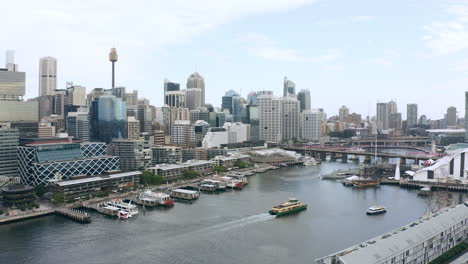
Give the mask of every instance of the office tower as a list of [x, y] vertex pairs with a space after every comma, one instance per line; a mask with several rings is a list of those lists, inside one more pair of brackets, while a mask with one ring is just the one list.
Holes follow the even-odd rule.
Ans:
[[39, 96], [54, 95], [57, 88], [57, 60], [52, 57], [44, 57], [40, 59], [39, 72]]
[[70, 84], [66, 89], [65, 95], [66, 93], [65, 105], [71, 106], [75, 106], [79, 107], [87, 105], [86, 104], [86, 88], [82, 86], [76, 85], [71, 84], [73, 83], [68, 83]]
[[247, 105], [257, 105], [257, 93], [255, 92], [250, 92], [247, 97]]
[[37, 137], [38, 113], [38, 101], [23, 101], [23, 97], [25, 94], [25, 73], [23, 72], [8, 71], [0, 68], [0, 122], [9, 122], [12, 129], [13, 128], [18, 128], [20, 136], [20, 138], [29, 137]]
[[301, 136], [303, 140], [319, 140], [322, 136], [322, 121], [323, 117], [322, 112], [319, 111], [314, 109], [315, 110], [306, 110], [301, 113]]
[[311, 109], [311, 99], [310, 92], [308, 89], [304, 89], [299, 91], [297, 99], [300, 101], [300, 111], [309, 110]]
[[210, 114], [205, 107], [200, 107], [196, 110], [191, 110], [190, 113], [190, 121], [192, 124], [199, 120], [202, 120], [208, 123], [209, 123], [210, 120], [209, 115]]
[[282, 101], [278, 98], [273, 96], [271, 92], [257, 96], [257, 101], [259, 108], [259, 117], [260, 131], [259, 135], [261, 140], [272, 142], [281, 142], [283, 137], [282, 134], [282, 110], [281, 112], [282, 105]]
[[[201, 90], [200, 99], [200, 106], [204, 106], [205, 104], [205, 82], [203, 77], [197, 72], [195, 72], [188, 78], [186, 87], [187, 89], [188, 90], [192, 88], [197, 88]], [[194, 110], [196, 108], [195, 106]]]
[[186, 107], [190, 110], [194, 110], [203, 105], [202, 102], [202, 90], [199, 88], [189, 88], [185, 91], [186, 103]]
[[197, 146], [201, 146], [202, 145], [202, 141], [204, 137], [209, 130], [210, 126], [209, 123], [203, 120], [197, 120], [193, 125], [195, 136], [195, 141]]
[[389, 120], [388, 115], [389, 113], [388, 108], [388, 104], [386, 103], [377, 103], [377, 128], [381, 130], [387, 130], [389, 127]]
[[402, 127], [402, 117], [401, 113], [397, 112], [398, 113], [390, 113], [389, 116], [389, 128], [397, 129], [401, 129]]
[[339, 113], [339, 121], [344, 122], [348, 122], [349, 120], [349, 108], [345, 107], [347, 106], [342, 106], [341, 108], [340, 106]]
[[418, 108], [417, 104], [407, 104], [407, 127], [412, 127], [417, 125], [418, 123]]
[[283, 92], [283, 96], [295, 96], [295, 83], [290, 80], [287, 79], [287, 77], [284, 77], [284, 85], [283, 83], [284, 88]]
[[139, 120], [140, 124], [140, 131], [143, 132], [152, 132], [152, 128], [153, 116], [152, 109], [149, 105], [143, 104], [139, 104], [137, 108], [137, 112], [136, 119]]
[[66, 118], [66, 124], [68, 135], [73, 137], [73, 138], [85, 141], [91, 141], [90, 132], [91, 131], [90, 124], [90, 120], [89, 113], [87, 109], [80, 109], [76, 112], [69, 112]]
[[171, 132], [171, 138], [172, 144], [182, 147], [194, 147], [195, 145], [195, 134], [194, 127], [191, 125], [189, 120], [175, 120], [174, 124], [172, 125]]
[[53, 113], [57, 115], [60, 115], [65, 116], [65, 104], [67, 100], [66, 97], [66, 90], [62, 89], [58, 90], [59, 89], [55, 90], [55, 94], [53, 96], [54, 100], [53, 101]]
[[240, 94], [232, 90], [228, 90], [222, 98], [222, 106], [221, 106], [223, 110], [228, 110], [229, 112], [232, 116], [232, 121], [235, 122], [240, 122], [241, 120], [241, 110], [242, 112], [241, 103], [241, 99]]
[[300, 104], [298, 100], [294, 97], [284, 97], [279, 100], [281, 100], [282, 124], [283, 128], [282, 137], [283, 140], [291, 140], [296, 139], [296, 140], [300, 138]]
[[448, 107], [446, 117], [446, 122], [448, 127], [455, 127], [457, 123], [457, 111], [456, 107], [450, 106], [452, 107]]
[[468, 143], [468, 92], [465, 92], [465, 121], [464, 125], [465, 131], [465, 143]]
[[[143, 139], [114, 139], [108, 146], [108, 151], [110, 155], [118, 156], [120, 161], [120, 169], [124, 171], [128, 171], [141, 170], [145, 169], [144, 141]], [[148, 165], [152, 164], [150, 161]]]
[[181, 91], [180, 88], [180, 84], [172, 82], [166, 79], [164, 82], [164, 104], [169, 106], [172, 107], [185, 107], [186, 105], [186, 92], [185, 90]]
[[111, 50], [109, 54], [109, 61], [111, 61], [112, 65], [112, 86], [110, 87], [114, 88], [115, 86], [115, 62], [119, 61], [118, 60], [118, 55], [116, 49], [117, 48], [111, 48]]
[[132, 93], [126, 93], [125, 98], [126, 103], [127, 101], [127, 107], [131, 106], [135, 106], [138, 105], [138, 91], [134, 89]]
[[154, 130], [153, 133], [154, 138], [154, 142], [153, 145], [164, 145], [165, 143], [165, 136], [164, 131], [160, 130]]
[[5, 69], [6, 67], [7, 71], [11, 71], [15, 72], [19, 71], [18, 66], [18, 65], [14, 63], [14, 51], [12, 50], [8, 50], [7, 49], [6, 54]]
[[133, 116], [129, 116], [127, 120], [128, 126], [127, 124], [128, 130], [128, 139], [140, 139], [140, 121], [138, 120]]
[[392, 101], [388, 102], [387, 106], [388, 108], [388, 112], [389, 114], [393, 113], [397, 113], [398, 111], [397, 107], [397, 103], [395, 101], [391, 100]]
[[250, 141], [259, 141], [260, 139], [260, 132], [259, 111], [259, 107], [255, 105], [248, 105], [247, 108], [247, 123], [250, 124]]
[[226, 114], [223, 112], [216, 112], [216, 127], [222, 127], [226, 121]]
[[127, 138], [127, 126], [126, 103], [120, 98], [110, 95], [103, 95], [92, 102], [91, 108], [92, 140], [109, 143], [114, 139], [123, 139]]
[[38, 128], [38, 137], [41, 138], [46, 138], [55, 137], [56, 133], [56, 127], [54, 126], [49, 122], [40, 122]]
[[0, 124], [0, 176], [7, 177], [18, 177], [18, 158], [16, 153], [17, 151], [17, 147], [19, 144], [19, 133], [18, 129], [11, 128], [9, 123]]
[[64, 180], [70, 179], [75, 176], [93, 176], [102, 174], [106, 172], [119, 170], [119, 158], [115, 156], [108, 156], [106, 150], [106, 144], [102, 143], [84, 143], [52, 142], [48, 141], [47, 143], [33, 142], [18, 147], [19, 172], [22, 183], [34, 186], [41, 184], [48, 185], [50, 180], [54, 179], [57, 176]]

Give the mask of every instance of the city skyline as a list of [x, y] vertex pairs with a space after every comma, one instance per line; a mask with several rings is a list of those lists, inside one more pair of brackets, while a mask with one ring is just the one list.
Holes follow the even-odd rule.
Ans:
[[[441, 119], [450, 105], [464, 110], [463, 100], [451, 101], [451, 94], [461, 94], [465, 89], [467, 81], [463, 74], [466, 54], [465, 45], [444, 36], [443, 31], [462, 37], [466, 27], [463, 11], [467, 6], [449, 1], [425, 1], [426, 16], [419, 15], [418, 2], [393, 1], [388, 7], [369, 1], [353, 4], [340, 1], [297, 1], [276, 1], [266, 5], [264, 1], [238, 1], [230, 10], [212, 17], [209, 24], [204, 16], [224, 9], [223, 3], [201, 2], [196, 5], [176, 3], [158, 3], [160, 19], [147, 17], [145, 22], [152, 25], [159, 39], [147, 35], [149, 28], [145, 25], [135, 32], [121, 22], [109, 19], [109, 11], [127, 18], [122, 12], [126, 6], [119, 2], [107, 12], [108, 6], [97, 2], [93, 11], [82, 14], [77, 6], [48, 5], [47, 12], [40, 8], [19, 14], [20, 5], [11, 2], [5, 8], [7, 19], [12, 13], [18, 17], [9, 20], [17, 32], [8, 31], [0, 37], [5, 46], [3, 50], [14, 49], [19, 70], [27, 73], [26, 99], [37, 96], [39, 70], [36, 64], [41, 57], [50, 56], [58, 59], [57, 88], [64, 88], [66, 81], [72, 81], [87, 88], [87, 93], [96, 87], [110, 88], [110, 66], [106, 58], [110, 47], [114, 46], [119, 50], [120, 60], [116, 66], [117, 86], [125, 86], [129, 90], [139, 90], [140, 96], [150, 99], [153, 105], [163, 105], [163, 80], [167, 78], [185, 87], [185, 80], [195, 71], [199, 72], [206, 80], [206, 101], [219, 107], [223, 94], [232, 88], [245, 97], [250, 91], [273, 90], [276, 95], [282, 95], [282, 79], [286, 76], [296, 84], [296, 90], [311, 89], [311, 108], [323, 108], [331, 115], [338, 114], [338, 109], [344, 102], [336, 97], [354, 101], [346, 104], [352, 112], [375, 116], [375, 103], [396, 98], [401, 109], [408, 103], [418, 103], [418, 112], [432, 119]], [[306, 25], [311, 35], [289, 32], [277, 33], [273, 28], [287, 29]], [[102, 15], [102, 26], [94, 28], [87, 22]], [[35, 33], [37, 27], [58, 28], [42, 35]], [[22, 36], [34, 36], [38, 39], [31, 50], [31, 42], [24, 41]], [[394, 15], [403, 7], [408, 12], [399, 15], [400, 23], [393, 22]], [[349, 7], [348, 11], [330, 12], [337, 6]], [[291, 19], [275, 21], [275, 18], [287, 13]], [[148, 10], [154, 11], [156, 4], [148, 4]], [[138, 10], [129, 6], [128, 12], [134, 13]], [[175, 28], [177, 33], [167, 32]], [[347, 46], [340, 43], [349, 40]], [[411, 31], [409, 37], [404, 30]], [[168, 17], [160, 12], [173, 15]]]

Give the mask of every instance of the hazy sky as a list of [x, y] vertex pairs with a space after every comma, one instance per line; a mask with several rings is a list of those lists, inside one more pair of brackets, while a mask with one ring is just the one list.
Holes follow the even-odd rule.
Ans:
[[294, 81], [298, 90], [305, 88], [311, 89], [312, 107], [325, 109], [329, 116], [336, 114], [342, 104], [364, 116], [375, 114], [375, 102], [395, 99], [405, 118], [407, 103], [419, 103], [419, 114], [426, 114], [432, 118], [442, 118], [448, 106], [456, 106], [460, 114], [464, 114], [464, 92], [468, 87], [468, 1], [430, 0], [357, 1], [347, 0], [209, 0], [185, 1], [175, 0], [127, 1], [112, 0], [26, 1], [3, 1], [1, 10], [2, 30], [0, 37], [0, 58], [3, 65], [5, 49], [15, 49], [16, 64], [27, 74], [27, 99], [38, 95], [38, 66], [40, 57], [51, 56], [58, 58], [58, 88], [64, 88], [66, 80], [88, 88], [110, 87], [111, 67], [108, 57], [109, 49], [115, 45], [119, 54], [116, 70], [116, 84], [131, 90], [136, 89], [156, 106], [163, 105], [163, 78], [180, 83], [184, 87], [188, 76], [197, 69], [205, 78], [207, 101], [219, 107], [223, 93], [233, 88], [244, 96], [252, 90], [271, 90], [281, 96], [284, 75]]

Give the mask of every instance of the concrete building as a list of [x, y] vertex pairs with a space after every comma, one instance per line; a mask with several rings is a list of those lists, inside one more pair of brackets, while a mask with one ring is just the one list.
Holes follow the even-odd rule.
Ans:
[[153, 130], [154, 140], [154, 145], [164, 145], [165, 143], [165, 136], [164, 131], [160, 130], [155, 130], [154, 132]]
[[50, 181], [58, 176], [65, 180], [75, 176], [90, 176], [103, 174], [103, 173], [120, 169], [119, 158], [115, 156], [107, 156], [106, 143], [83, 143], [51, 142], [48, 139], [47, 143], [42, 143], [38, 142], [17, 147], [18, 151], [19, 171], [22, 183], [34, 186], [41, 184], [48, 185]]
[[307, 89], [302, 89], [304, 90], [300, 90], [297, 97], [300, 103], [300, 111], [309, 110], [311, 109], [311, 98], [310, 91]]
[[[196, 88], [200, 89], [201, 94], [200, 95], [200, 106], [204, 106], [205, 104], [205, 81], [203, 77], [197, 72], [195, 72], [188, 78], [186, 87], [188, 92], [189, 89]], [[192, 110], [188, 105], [187, 107]], [[195, 108], [192, 109], [196, 109], [196, 106]]]
[[389, 128], [396, 129], [398, 130], [402, 128], [402, 117], [401, 113], [397, 112], [395, 113], [390, 113], [389, 116]]
[[9, 124], [5, 123], [0, 125], [0, 177], [18, 177], [18, 158], [16, 153], [17, 151], [17, 147], [19, 144], [19, 133], [18, 129], [12, 129]]
[[213, 161], [192, 160], [194, 161], [189, 161], [185, 163], [177, 164], [160, 164], [153, 167], [146, 169], [154, 174], [162, 176], [164, 180], [169, 181], [175, 180], [183, 178], [186, 171], [194, 171], [201, 175], [209, 175], [213, 173], [213, 167], [217, 164]]
[[207, 132], [207, 133], [203, 139], [202, 143], [202, 147], [206, 149], [213, 148], [217, 148], [221, 146], [223, 144], [228, 144], [229, 142], [229, 135], [226, 129], [224, 128], [211, 128], [209, 132]]
[[301, 138], [304, 140], [319, 140], [322, 136], [322, 121], [323, 117], [321, 112], [317, 110], [306, 110], [301, 113]]
[[283, 90], [283, 95], [284, 97], [291, 96], [295, 96], [295, 83], [290, 80], [287, 79], [287, 77], [284, 77]]
[[66, 120], [66, 125], [68, 134], [76, 139], [79, 139], [85, 141], [90, 141], [91, 139], [90, 133], [91, 129], [90, 124], [89, 112], [85, 111], [82, 111], [78, 112], [69, 112], [67, 117]]
[[272, 93], [266, 93], [258, 96], [257, 101], [259, 108], [259, 123], [260, 129], [259, 134], [260, 140], [263, 140], [273, 142], [281, 142], [283, 138], [283, 125], [282, 102], [278, 97], [274, 97]]
[[233, 123], [225, 123], [223, 127], [224, 128], [225, 128], [228, 134], [228, 144], [235, 143], [239, 143], [247, 141], [251, 140], [250, 139], [250, 125], [248, 124], [244, 124], [240, 122], [237, 122]]
[[418, 124], [418, 105], [416, 104], [407, 104], [407, 127], [412, 127]]
[[377, 103], [377, 125], [378, 129], [383, 130], [387, 130], [389, 127], [389, 112], [388, 103]]
[[202, 99], [201, 101], [202, 94], [202, 90], [199, 88], [190, 88], [185, 91], [186, 99], [186, 107], [190, 110], [194, 110], [202, 106]]
[[250, 141], [259, 141], [260, 139], [260, 123], [259, 118], [260, 114], [259, 113], [259, 107], [256, 105], [248, 105], [247, 108], [247, 122], [250, 126]]
[[152, 152], [152, 163], [154, 167], [157, 164], [174, 164], [182, 162], [182, 150], [180, 147], [168, 146], [156, 146], [151, 148]]
[[344, 122], [348, 122], [349, 120], [349, 108], [345, 106], [341, 106], [343, 107], [340, 107], [339, 112], [339, 121]]
[[145, 158], [143, 151], [144, 147], [144, 140], [120, 139], [116, 139], [111, 142], [108, 146], [108, 151], [109, 155], [119, 156], [120, 162], [120, 169], [124, 171], [144, 170], [145, 164], [147, 163], [151, 164], [151, 160], [148, 162]]
[[452, 128], [456, 127], [457, 123], [457, 111], [456, 107], [450, 106], [452, 107], [448, 107], [446, 117], [446, 122], [448, 127], [452, 127]]
[[128, 139], [136, 139], [134, 140], [140, 139], [140, 121], [138, 120], [133, 116], [129, 116], [127, 119], [128, 135]]
[[39, 95], [42, 96], [50, 95], [54, 95], [57, 88], [57, 60], [52, 57], [44, 57], [40, 59], [39, 66]]
[[56, 127], [51, 124], [52, 123], [46, 122], [40, 122], [38, 128], [38, 137], [40, 138], [44, 138], [55, 137], [56, 133]]
[[125, 96], [125, 100], [127, 103], [127, 107], [132, 106], [137, 106], [138, 104], [138, 91], [134, 89], [132, 93], [126, 93]]
[[195, 145], [195, 134], [194, 127], [191, 125], [189, 120], [176, 120], [171, 130], [171, 138], [172, 144], [182, 147], [186, 148], [187, 147], [194, 147]]
[[203, 148], [193, 148], [189, 149], [183, 149], [182, 152], [182, 161], [185, 162], [191, 160], [210, 160], [216, 157], [217, 156], [226, 156], [227, 154], [227, 149], [223, 148], [211, 148], [207, 149]]
[[169, 106], [172, 107], [186, 107], [186, 95], [185, 90], [181, 91], [180, 88], [180, 84], [172, 82], [168, 81], [170, 80], [165, 79], [164, 82], [164, 104]]
[[288, 96], [290, 97], [284, 97], [280, 99], [281, 103], [282, 121], [282, 139], [285, 140], [300, 139], [300, 105], [298, 100], [294, 97]]
[[397, 229], [377, 237], [368, 240], [359, 244], [316, 260], [315, 263], [324, 264], [361, 264], [365, 263], [384, 264], [403, 264], [407, 263], [418, 264], [423, 264], [430, 263], [441, 255], [468, 238], [468, 202], [451, 207], [442, 210], [429, 216], [424, 216], [420, 219]]

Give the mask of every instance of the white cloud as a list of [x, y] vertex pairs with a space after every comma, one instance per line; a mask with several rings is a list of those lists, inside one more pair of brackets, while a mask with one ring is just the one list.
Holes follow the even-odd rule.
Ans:
[[468, 6], [458, 5], [454, 5], [446, 8], [446, 13], [453, 17], [451, 21], [439, 22], [434, 22], [424, 27], [424, 29], [428, 34], [422, 37], [427, 46], [437, 54], [441, 55], [454, 53], [462, 50], [468, 48]]
[[379, 65], [388, 66], [392, 66], [395, 60], [400, 56], [399, 52], [395, 51], [396, 50], [386, 49], [381, 56], [379, 56], [373, 57], [368, 60], [368, 62]]
[[235, 0], [231, 1], [203, 0], [194, 1], [176, 0], [167, 1], [161, 0], [128, 1], [124, 0], [79, 0], [61, 1], [57, 0], [27, 1], [18, 0], [2, 3], [2, 20], [5, 24], [0, 35], [0, 42], [3, 47], [17, 50], [16, 57], [21, 70], [27, 71], [28, 93], [37, 94], [37, 68], [39, 56], [53, 56], [58, 58], [59, 68], [59, 78], [81, 80], [92, 87], [107, 84], [103, 77], [108, 75], [106, 54], [114, 44], [119, 50], [122, 59], [126, 59], [127, 63], [119, 65], [118, 70], [128, 72], [124, 78], [142, 79], [142, 68], [146, 61], [154, 58], [161, 47], [173, 44], [189, 43], [192, 38], [241, 18], [275, 12], [283, 12], [301, 7], [315, 2], [317, 0]]

